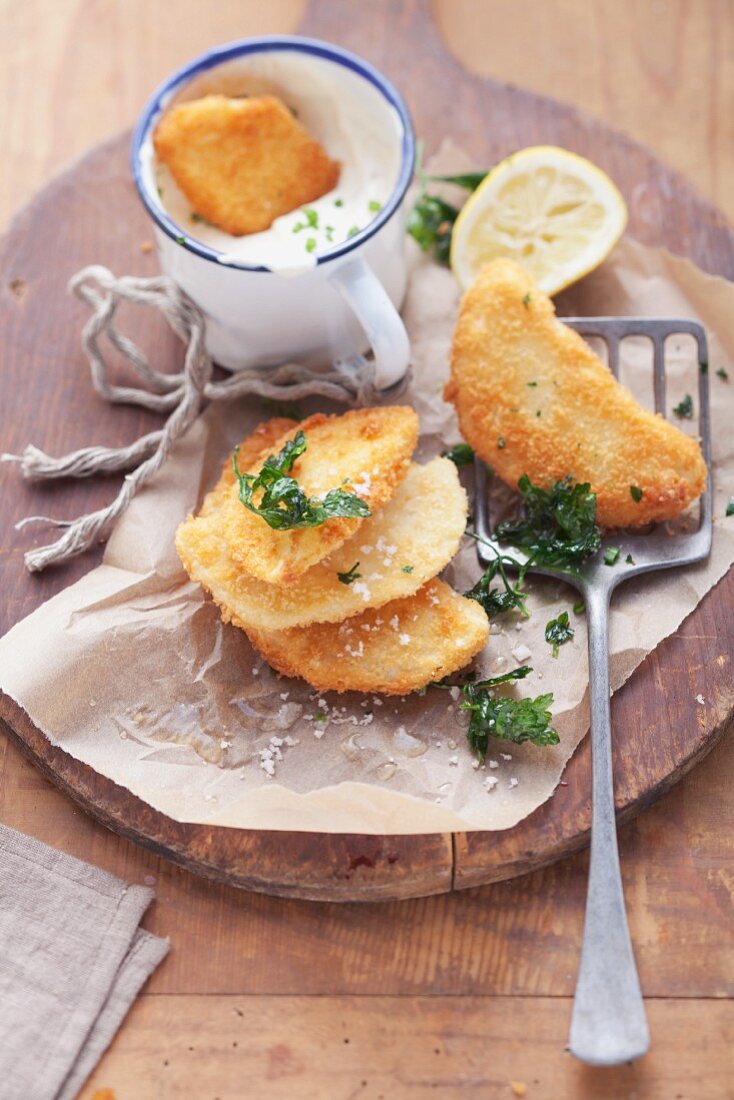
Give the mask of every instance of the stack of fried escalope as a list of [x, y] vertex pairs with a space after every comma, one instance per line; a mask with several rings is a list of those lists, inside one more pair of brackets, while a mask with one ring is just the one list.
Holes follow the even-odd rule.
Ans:
[[[453, 463], [442, 456], [421, 465], [410, 460], [418, 440], [418, 417], [408, 406], [358, 409], [339, 416], [314, 415], [301, 423], [277, 417], [260, 425], [226, 462], [218, 484], [206, 497], [197, 516], [189, 516], [177, 531], [177, 548], [188, 574], [210, 593], [225, 620], [242, 629], [270, 665], [284, 675], [301, 677], [318, 690], [407, 693], [458, 670], [485, 646], [489, 625], [484, 609], [436, 577], [457, 552], [467, 519], [467, 500]], [[298, 483], [284, 488], [298, 496], [295, 518], [314, 525], [279, 528], [287, 509], [282, 503], [268, 513], [264, 471], [268, 471], [275, 498], [281, 491], [278, 470]], [[360, 498], [354, 512], [318, 522], [320, 509], [334, 493]]]

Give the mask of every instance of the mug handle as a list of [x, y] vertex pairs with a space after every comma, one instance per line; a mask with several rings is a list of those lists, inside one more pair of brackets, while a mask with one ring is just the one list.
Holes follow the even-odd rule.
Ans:
[[384, 390], [403, 380], [408, 367], [410, 356], [410, 343], [405, 327], [398, 312], [381, 283], [364, 259], [358, 256], [335, 269], [330, 279], [355, 314], [373, 350], [375, 366], [375, 384], [378, 390]]

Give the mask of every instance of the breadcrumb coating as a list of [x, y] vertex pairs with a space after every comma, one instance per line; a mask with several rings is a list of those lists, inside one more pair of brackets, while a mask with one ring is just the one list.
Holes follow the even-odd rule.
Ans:
[[321, 197], [336, 186], [341, 168], [311, 136], [280, 99], [274, 96], [231, 98], [219, 94], [181, 103], [165, 113], [152, 136], [157, 157], [167, 168], [197, 215], [235, 237], [267, 230], [277, 218]]
[[522, 474], [544, 486], [570, 474], [576, 482], [589, 482], [597, 498], [597, 520], [605, 527], [636, 526], [677, 517], [705, 488], [706, 468], [697, 442], [663, 418], [642, 408], [629, 391], [620, 384], [579, 335], [556, 319], [553, 304], [518, 263], [500, 258], [487, 265], [464, 296], [453, 340], [451, 376], [443, 395], [456, 406], [462, 433], [478, 455], [508, 484], [515, 488]]

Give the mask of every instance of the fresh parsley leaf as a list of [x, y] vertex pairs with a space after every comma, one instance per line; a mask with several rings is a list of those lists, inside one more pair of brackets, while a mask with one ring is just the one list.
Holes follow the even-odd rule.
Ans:
[[337, 576], [341, 584], [350, 585], [362, 576], [357, 570], [360, 564], [358, 560], [347, 572], [337, 572]]
[[584, 560], [599, 550], [602, 535], [596, 522], [596, 495], [591, 492], [589, 483], [574, 484], [570, 477], [557, 481], [549, 490], [533, 485], [524, 474], [518, 484], [523, 500], [523, 516], [518, 520], [501, 523], [494, 532], [499, 541], [527, 550], [533, 564], [554, 566], [575, 571]]
[[532, 388], [537, 387], [538, 384], [537, 381], [531, 381], [526, 383], [526, 387]]
[[686, 395], [677, 406], [673, 407], [673, 413], [679, 418], [691, 419], [693, 415], [693, 400], [691, 394], [686, 394]]
[[605, 564], [609, 566], [612, 566], [616, 564], [620, 556], [621, 550], [617, 547], [608, 547], [605, 551], [603, 559]]
[[699, 362], [699, 369], [701, 374], [707, 374], [709, 367], [708, 361], [704, 360]]
[[533, 699], [515, 699], [494, 694], [492, 688], [498, 684], [525, 677], [532, 670], [527, 666], [522, 666], [511, 673], [489, 680], [464, 685], [461, 709], [468, 711], [470, 715], [467, 737], [478, 758], [482, 761], [486, 756], [490, 737], [513, 742], [519, 744], [530, 741], [537, 745], [551, 745], [559, 742], [558, 733], [549, 725], [553, 718], [549, 708], [553, 701], [553, 695], [549, 693]]
[[546, 624], [545, 631], [545, 639], [552, 647], [552, 654], [553, 658], [557, 658], [560, 646], [573, 638], [575, 632], [572, 626], [570, 626], [568, 612], [564, 611], [556, 618], [551, 620]]
[[477, 688], [489, 688], [512, 681], [526, 678], [533, 670], [531, 666], [523, 665], [507, 673], [503, 674], [480, 681], [474, 681], [473, 686]]
[[644, 492], [641, 488], [634, 484], [630, 486], [630, 493], [632, 498], [635, 503], [639, 503], [642, 499]]
[[632, 558], [631, 554], [627, 554], [625, 561], [627, 564], [634, 565], [635, 563], [634, 559]]
[[335, 207], [340, 208], [344, 206], [344, 200], [340, 198], [334, 200], [334, 205]]
[[437, 196], [427, 194], [424, 190], [419, 196], [413, 208], [409, 213], [406, 228], [408, 233], [413, 237], [424, 252], [432, 251], [435, 258], [439, 263], [448, 266], [453, 226], [459, 213], [458, 209]]
[[190, 220], [194, 223], [198, 223], [211, 224], [203, 216], [196, 212], [192, 212], [190, 216]]
[[728, 381], [729, 377], [728, 373], [725, 368], [722, 367], [717, 369], [716, 373], [718, 377], [725, 381]]
[[[270, 455], [257, 475], [240, 472], [238, 465], [238, 447], [233, 453], [233, 469], [239, 485], [239, 497], [242, 504], [265, 521], [274, 530], [285, 530], [319, 526], [333, 517], [368, 517], [371, 513], [366, 501], [340, 488], [329, 490], [323, 498], [308, 498], [296, 480], [289, 474], [296, 460], [307, 448], [307, 439], [300, 429], [292, 440], [287, 441], [277, 456]], [[255, 503], [255, 494], [262, 492], [259, 503]]]
[[311, 237], [306, 240], [305, 248], [308, 253], [311, 253], [316, 250], [317, 242], [315, 238]]
[[474, 450], [468, 443], [459, 443], [449, 450], [442, 452], [442, 457], [448, 458], [458, 467], [469, 465], [474, 461]]
[[529, 309], [531, 301], [532, 296], [530, 291], [523, 296], [522, 301], [523, 306], [527, 309]]
[[582, 600], [577, 600], [573, 605], [573, 610], [574, 614], [579, 615], [583, 614], [585, 611], [585, 602]]
[[431, 181], [450, 183], [458, 186], [470, 191], [474, 191], [482, 183], [488, 173], [479, 171], [455, 175], [434, 175], [429, 177]]
[[[465, 597], [475, 600], [482, 606], [489, 616], [493, 616], [516, 610], [527, 618], [526, 599], [527, 595], [522, 586], [524, 580], [526, 568], [522, 566], [513, 558], [506, 556], [497, 556], [490, 564], [482, 576], [471, 589], [464, 593]], [[508, 577], [505, 568], [506, 564], [520, 568], [517, 580], [513, 585]], [[492, 587], [492, 583], [499, 576], [503, 587]]]
[[407, 574], [409, 574], [413, 572], [414, 566], [410, 565], [404, 565], [401, 570], [403, 572]]
[[726, 508], [726, 512], [725, 513], [727, 517], [734, 515], [734, 497], [732, 497], [728, 504]]

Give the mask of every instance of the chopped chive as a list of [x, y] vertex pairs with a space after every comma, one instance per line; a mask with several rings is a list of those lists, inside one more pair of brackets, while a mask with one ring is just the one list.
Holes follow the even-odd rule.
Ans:
[[360, 228], [356, 226], [352, 226], [348, 231], [347, 238], [352, 238], [360, 232]]
[[734, 515], [734, 497], [732, 497], [728, 504], [726, 509], [726, 513], [725, 513], [727, 517]]
[[334, 200], [334, 206], [338, 208], [339, 208], [343, 207], [344, 203], [344, 202], [341, 198]]
[[532, 388], [537, 387], [538, 384], [537, 381], [531, 381], [527, 383], [526, 382], [526, 386]]
[[181, 245], [185, 244], [185, 238], [180, 235], [175, 238], [176, 243]]
[[382, 208], [382, 203], [376, 200], [371, 200], [368, 204], [368, 208], [370, 212], [379, 212]]
[[347, 572], [337, 572], [337, 576], [340, 582], [345, 585], [350, 585], [361, 577], [361, 575], [357, 570], [360, 563], [357, 561]]
[[529, 309], [531, 301], [531, 296], [532, 298], [530, 291], [523, 296], [522, 301], [523, 306], [527, 309]]
[[620, 549], [617, 547], [608, 547], [604, 554], [604, 563], [610, 566], [615, 565], [620, 556]]
[[307, 239], [305, 246], [307, 252], [312, 253], [316, 248], [317, 243], [315, 238], [312, 237]]
[[729, 377], [728, 373], [724, 367], [717, 369], [716, 373], [718, 377], [725, 381], [728, 381]]
[[582, 600], [577, 600], [573, 605], [573, 612], [577, 615], [582, 615], [585, 611], [585, 602]]
[[693, 400], [691, 394], [686, 394], [685, 396], [678, 405], [673, 407], [673, 412], [676, 417], [681, 418], [691, 419], [693, 415]]

